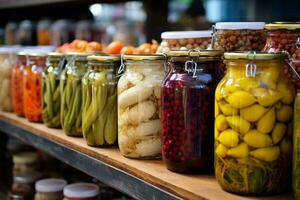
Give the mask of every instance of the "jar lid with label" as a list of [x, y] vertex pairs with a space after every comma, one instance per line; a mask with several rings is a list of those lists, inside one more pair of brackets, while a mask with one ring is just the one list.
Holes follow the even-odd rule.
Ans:
[[48, 178], [49, 179], [44, 179], [40, 180], [35, 183], [35, 188], [37, 192], [47, 192], [45, 193], [52, 192], [62, 192], [64, 187], [68, 184], [67, 183], [64, 179]]
[[13, 163], [18, 164], [27, 164], [36, 162], [38, 158], [38, 154], [34, 152], [24, 152], [20, 153], [13, 155]]
[[264, 29], [265, 23], [263, 22], [219, 22], [215, 24], [215, 29], [233, 30], [239, 30], [243, 29], [254, 30], [260, 30]]
[[212, 31], [210, 30], [206, 30], [202, 31], [174, 31], [164, 32], [161, 34], [161, 38], [164, 39], [175, 39], [192, 38], [205, 38], [212, 37]]
[[99, 192], [99, 188], [96, 184], [86, 183], [73, 183], [75, 184], [66, 185], [68, 186], [64, 187], [63, 193], [65, 197], [74, 198], [89, 198], [98, 196]]

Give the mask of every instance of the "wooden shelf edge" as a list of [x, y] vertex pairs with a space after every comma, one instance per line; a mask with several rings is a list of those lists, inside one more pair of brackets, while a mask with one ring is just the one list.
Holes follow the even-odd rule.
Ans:
[[290, 194], [270, 197], [257, 198], [237, 196], [223, 191], [218, 185], [213, 176], [195, 175], [182, 175], [171, 172], [167, 170], [161, 161], [141, 160], [135, 160], [124, 158], [120, 154], [116, 148], [95, 148], [87, 146], [82, 138], [66, 137], [61, 130], [55, 129], [50, 129], [41, 124], [31, 123], [10, 113], [0, 112], [0, 131], [12, 136], [16, 137], [29, 143], [34, 146], [47, 152], [66, 163], [85, 172], [109, 185], [138, 199], [149, 199], [149, 197], [159, 199], [213, 199], [236, 200], [240, 199], [279, 200], [283, 200], [292, 199]]

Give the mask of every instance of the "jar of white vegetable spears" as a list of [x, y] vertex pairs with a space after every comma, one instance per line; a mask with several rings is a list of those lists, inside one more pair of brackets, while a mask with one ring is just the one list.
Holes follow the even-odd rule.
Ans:
[[161, 97], [161, 85], [165, 75], [164, 70], [165, 57], [162, 55], [124, 55], [125, 65], [121, 64], [119, 72], [123, 71], [124, 67], [126, 68], [125, 72], [118, 82], [118, 142], [121, 153], [126, 157], [144, 159], [152, 159], [161, 157], [161, 141], [160, 137], [161, 127], [160, 117], [161, 105], [160, 101]]

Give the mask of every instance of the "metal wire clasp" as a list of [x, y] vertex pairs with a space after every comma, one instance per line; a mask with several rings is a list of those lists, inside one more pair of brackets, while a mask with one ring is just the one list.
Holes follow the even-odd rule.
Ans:
[[190, 54], [192, 52], [197, 52], [197, 50], [190, 50], [189, 49], [188, 56], [192, 59], [185, 62], [185, 72], [186, 70], [189, 74], [191, 73], [193, 74], [193, 78], [194, 78], [198, 77], [196, 76], [197, 68], [198, 67], [197, 62], [195, 62], [192, 58]]
[[[299, 74], [293, 66], [294, 65], [299, 63], [300, 65], [300, 61], [293, 59], [293, 57], [289, 54], [290, 53], [286, 51], [282, 51], [282, 52], [287, 54], [289, 59], [288, 59], [287, 63], [290, 68], [295, 76], [300, 80], [300, 76]], [[299, 50], [300, 46], [300, 36], [297, 40], [296, 45], [296, 46]]]
[[[255, 63], [254, 64], [256, 52], [254, 51], [249, 51], [247, 55], [247, 59], [252, 61], [251, 62], [251, 63], [246, 64], [246, 69], [245, 76], [248, 77], [255, 77], [256, 75], [256, 73], [257, 67]], [[251, 53], [253, 56], [253, 58], [250, 58]]]
[[118, 71], [118, 76], [122, 74], [125, 70], [124, 57], [123, 53], [122, 55], [121, 53], [121, 58], [120, 59], [121, 63], [119, 68]]

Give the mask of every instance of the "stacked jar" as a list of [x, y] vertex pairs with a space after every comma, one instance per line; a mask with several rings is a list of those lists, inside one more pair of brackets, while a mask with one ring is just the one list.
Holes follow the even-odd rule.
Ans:
[[300, 23], [274, 23], [272, 24], [265, 24], [265, 28], [268, 32], [267, 41], [263, 51], [271, 53], [285, 51], [289, 54], [290, 61], [291, 61], [289, 65], [285, 65], [284, 71], [287, 77], [292, 80], [296, 87], [300, 90], [300, 83], [297, 76], [295, 76], [295, 70], [300, 75], [300, 47], [299, 49], [300, 41]]
[[232, 51], [261, 51], [264, 47], [266, 40], [266, 35], [264, 29], [265, 22], [220, 22], [215, 24], [212, 42], [212, 48], [217, 50]]
[[[160, 137], [161, 127], [160, 119], [161, 103], [161, 84], [165, 75], [164, 70], [165, 57], [162, 55], [124, 55], [126, 71], [120, 79], [118, 83], [118, 142], [121, 153], [127, 157], [144, 159], [159, 158], [161, 155], [161, 141]], [[122, 69], [125, 65], [121, 65]]]
[[214, 107], [214, 92], [216, 87], [222, 76], [222, 60], [223, 52], [214, 50], [204, 50], [199, 52], [185, 51], [172, 51], [168, 53], [171, 70], [168, 74], [163, 83], [162, 90], [162, 152], [164, 161], [168, 169], [176, 172], [185, 173], [205, 173], [213, 171], [213, 150], [214, 142], [213, 133], [214, 125], [213, 123], [214, 115], [213, 111]]
[[25, 67], [27, 63], [26, 53], [24, 52], [20, 52], [18, 53], [17, 54], [17, 59], [16, 64], [13, 69], [12, 71], [11, 84], [11, 93], [12, 105], [14, 112], [15, 113], [19, 116], [24, 116], [23, 96], [23, 72]]
[[28, 56], [28, 61], [26, 67], [24, 68], [23, 79], [23, 108], [25, 116], [29, 121], [34, 122], [42, 122], [42, 74], [46, 66], [46, 54], [44, 53], [29, 53]]
[[64, 196], [64, 200], [98, 200], [99, 192], [99, 188], [97, 185], [89, 183], [75, 183], [65, 186], [63, 192]]
[[284, 191], [289, 187], [289, 183], [291, 176], [292, 136], [292, 130], [293, 104], [295, 91], [292, 85], [283, 73], [283, 68], [287, 55], [283, 53], [276, 53], [272, 54], [264, 53], [225, 53], [224, 55], [227, 68], [227, 72], [225, 76], [220, 82], [216, 90], [215, 119], [215, 171], [216, 177], [219, 183], [224, 190], [235, 193], [249, 195], [259, 195], [279, 193]]
[[62, 179], [58, 179], [51, 178], [47, 179], [44, 179], [40, 180], [35, 183], [35, 188], [36, 192], [34, 198], [34, 200], [62, 200], [63, 198], [63, 189], [66, 185], [68, 183], [64, 180]]
[[179, 31], [163, 32], [161, 35], [162, 42], [161, 43], [157, 50], [157, 53], [166, 53], [170, 51], [171, 50], [178, 50], [199, 49], [207, 49], [209, 46], [211, 42], [212, 35], [212, 31], [211, 30], [207, 30], [205, 31]]
[[115, 144], [117, 140], [117, 83], [118, 79], [117, 75], [117, 71], [120, 65], [120, 56], [88, 56], [88, 60], [89, 68], [82, 80], [82, 129], [83, 135], [88, 145], [93, 146], [106, 146]]
[[83, 53], [69, 53], [66, 55], [67, 59], [67, 63], [65, 68], [61, 74], [60, 83], [61, 107], [60, 117], [61, 119], [61, 125], [64, 131], [67, 135], [72, 136], [82, 137], [82, 87], [81, 80], [84, 75], [87, 71], [87, 56], [91, 54]]
[[60, 75], [65, 63], [65, 59], [63, 54], [54, 52], [50, 53], [48, 53], [47, 61], [46, 63], [46, 67], [43, 73], [43, 111], [42, 113], [43, 121], [46, 125], [46, 126], [54, 128], [58, 128], [61, 126], [60, 121], [60, 102], [61, 100], [59, 84]]

